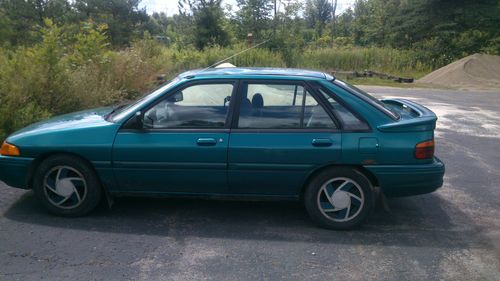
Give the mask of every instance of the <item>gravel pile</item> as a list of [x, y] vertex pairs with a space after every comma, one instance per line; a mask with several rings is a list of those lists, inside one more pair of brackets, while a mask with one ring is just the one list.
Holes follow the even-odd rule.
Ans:
[[448, 87], [464, 89], [495, 90], [500, 89], [500, 56], [481, 54], [475, 54], [463, 58], [448, 65], [436, 70], [425, 76], [417, 81], [419, 83], [425, 83], [438, 85]]

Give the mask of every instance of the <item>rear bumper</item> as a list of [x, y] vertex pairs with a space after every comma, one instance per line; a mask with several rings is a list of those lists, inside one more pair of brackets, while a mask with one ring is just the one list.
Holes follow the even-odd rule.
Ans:
[[0, 181], [2, 181], [9, 186], [18, 188], [27, 189], [29, 188], [27, 181], [30, 166], [33, 161], [34, 160], [31, 158], [2, 156], [0, 156]]
[[393, 197], [409, 196], [421, 194], [430, 193], [442, 186], [445, 169], [444, 163], [436, 157], [435, 157], [433, 162], [429, 164], [409, 165], [371, 165], [365, 166], [376, 178], [381, 189], [386, 196]]

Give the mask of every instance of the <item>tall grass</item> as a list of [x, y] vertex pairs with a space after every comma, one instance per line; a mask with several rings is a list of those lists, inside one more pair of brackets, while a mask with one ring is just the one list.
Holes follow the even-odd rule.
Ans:
[[298, 58], [300, 66], [327, 71], [335, 70], [356, 71], [369, 70], [389, 73], [395, 75], [399, 75], [420, 76], [431, 71], [431, 67], [425, 64], [425, 62], [420, 60], [416, 51], [406, 50], [399, 50], [387, 48], [381, 48], [372, 47], [368, 48], [333, 48], [311, 49], [305, 51], [302, 56]]

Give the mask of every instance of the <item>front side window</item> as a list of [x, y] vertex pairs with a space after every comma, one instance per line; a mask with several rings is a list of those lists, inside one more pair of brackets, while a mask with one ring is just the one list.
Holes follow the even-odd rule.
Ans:
[[234, 88], [233, 84], [225, 83], [227, 84], [202, 84], [190, 86], [184, 89], [168, 95], [168, 97], [157, 104], [147, 111], [144, 115], [144, 123], [145, 127], [158, 129], [173, 128], [224, 128], [228, 111], [230, 98]]
[[289, 84], [271, 84], [245, 83], [243, 87], [243, 95], [239, 111], [240, 113], [238, 124], [238, 128], [247, 129], [331, 129], [336, 128], [335, 124], [329, 116], [308, 90], [301, 85]]

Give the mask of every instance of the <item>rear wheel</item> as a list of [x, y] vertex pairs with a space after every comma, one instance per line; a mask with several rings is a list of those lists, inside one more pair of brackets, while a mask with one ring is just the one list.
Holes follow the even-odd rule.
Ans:
[[91, 167], [79, 158], [65, 155], [58, 155], [45, 159], [39, 166], [35, 172], [33, 180], [33, 188], [38, 201], [50, 212], [57, 215], [66, 216], [81, 216], [86, 214], [95, 208], [101, 200], [102, 192], [99, 180]]
[[322, 227], [333, 229], [349, 229], [360, 225], [372, 211], [374, 203], [374, 197], [370, 182], [363, 174], [354, 169], [342, 167], [333, 167], [325, 170], [316, 175], [311, 181], [307, 187], [304, 196], [304, 202], [307, 210], [312, 219]]

